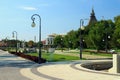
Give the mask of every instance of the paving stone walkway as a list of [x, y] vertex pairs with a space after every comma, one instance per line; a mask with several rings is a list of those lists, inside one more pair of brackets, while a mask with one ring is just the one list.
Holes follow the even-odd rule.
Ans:
[[[74, 61], [58, 62], [49, 62], [42, 64], [38, 64], [22, 58], [18, 57], [14, 55], [10, 54], [7, 52], [0, 50], [0, 80], [120, 80], [120, 74], [110, 74], [98, 71], [93, 71], [86, 69], [83, 68], [79, 65], [82, 63], [90, 62], [94, 62], [95, 60], [91, 60], [79, 61]], [[101, 60], [96, 60], [97, 61], [101, 61]], [[103, 59], [102, 62], [103, 61], [104, 61]]]

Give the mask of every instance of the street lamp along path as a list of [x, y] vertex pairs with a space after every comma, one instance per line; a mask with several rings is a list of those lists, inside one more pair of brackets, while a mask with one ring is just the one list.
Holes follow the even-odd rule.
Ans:
[[40, 15], [36, 14], [33, 14], [31, 17], [32, 22], [33, 21], [31, 25], [33, 27], [37, 26], [36, 25], [34, 21], [35, 21], [35, 17], [36, 15], [39, 19], [39, 51], [38, 62], [39, 64], [47, 61], [41, 58], [41, 46], [42, 48], [41, 43], [41, 19]]
[[33, 27], [37, 26], [36, 25], [34, 21], [31, 25]]
[[82, 42], [81, 31], [83, 28], [82, 29], [84, 21], [83, 19], [80, 19], [80, 59], [82, 59]]
[[17, 33], [18, 32], [14, 31], [12, 33], [13, 35], [12, 36], [14, 39], [14, 33], [16, 33], [16, 54], [17, 52], [17, 48], [18, 50], [17, 45]]
[[86, 28], [82, 25], [84, 24], [84, 20], [89, 20], [87, 19], [80, 19], [80, 59], [82, 59], [82, 50], [83, 44], [82, 46], [83, 42], [82, 37], [81, 30], [84, 30]]

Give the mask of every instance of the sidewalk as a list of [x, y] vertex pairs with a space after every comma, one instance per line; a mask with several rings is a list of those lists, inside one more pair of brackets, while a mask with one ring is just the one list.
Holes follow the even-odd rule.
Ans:
[[28, 60], [26, 60], [24, 59], [11, 54], [6, 51], [4, 51], [0, 50], [0, 80], [29, 80], [31, 79], [27, 78], [26, 77], [21, 75], [20, 70], [20, 69], [24, 68], [29, 67], [36, 64], [37, 63], [32, 62]]
[[74, 61], [58, 62], [50, 62], [42, 64], [38, 64], [33, 62], [16, 56], [0, 50], [0, 80], [120, 80], [120, 75], [110, 75], [106, 73], [107, 74], [102, 74], [101, 72], [97, 71], [91, 71], [87, 69], [82, 68], [80, 65], [82, 63], [98, 61], [106, 61], [104, 60], [82, 60]]
[[90, 60], [88, 61], [79, 61], [63, 62], [58, 62], [48, 63], [42, 64], [42, 65], [35, 68], [29, 68], [25, 69], [25, 68], [20, 71], [22, 75], [33, 80], [120, 80], [120, 75], [110, 75], [106, 73], [104, 73], [104, 74], [98, 71], [86, 71], [86, 68], [85, 70], [81, 67], [80, 66], [81, 63], [85, 62], [92, 62], [92, 60], [90, 61]]

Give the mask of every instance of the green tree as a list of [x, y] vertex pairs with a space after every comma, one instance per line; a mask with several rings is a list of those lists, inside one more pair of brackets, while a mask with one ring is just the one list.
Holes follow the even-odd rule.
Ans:
[[110, 20], [105, 21], [107, 20], [102, 21], [104, 20], [100, 21], [99, 20], [96, 24], [92, 25], [92, 26], [89, 32], [88, 37], [90, 38], [91, 42], [93, 45], [94, 46], [95, 46], [98, 51], [101, 50], [108, 49], [106, 48], [111, 48], [110, 42], [108, 38], [108, 36], [112, 37], [112, 34], [114, 29], [114, 25], [112, 21]]
[[115, 30], [113, 36], [113, 43], [114, 47], [116, 47], [120, 48], [120, 14], [118, 17], [117, 15], [114, 19], [115, 23]]
[[30, 47], [33, 47], [34, 43], [35, 42], [31, 40], [26, 44]]
[[101, 50], [99, 49], [103, 48], [101, 43], [103, 39], [103, 34], [104, 26], [103, 28], [104, 25], [100, 22], [96, 23], [93, 27], [92, 26], [90, 32], [89, 33], [89, 37], [91, 40], [93, 44], [96, 48], [97, 50]]
[[[96, 48], [96, 46], [95, 47], [94, 40], [91, 38], [94, 36], [93, 34], [90, 34], [92, 32], [93, 33], [92, 27], [94, 29], [95, 24], [88, 25], [85, 27], [85, 30], [84, 30], [84, 39], [86, 44], [86, 48]], [[92, 31], [90, 32], [90, 31]]]
[[78, 45], [79, 42], [79, 40], [78, 36], [79, 38], [78, 31], [70, 30], [72, 31], [69, 31], [65, 37], [65, 46], [68, 48], [73, 48], [71, 49], [78, 48], [79, 43]]
[[55, 37], [54, 41], [54, 45], [59, 48], [64, 47], [64, 38], [60, 35], [59, 35]]

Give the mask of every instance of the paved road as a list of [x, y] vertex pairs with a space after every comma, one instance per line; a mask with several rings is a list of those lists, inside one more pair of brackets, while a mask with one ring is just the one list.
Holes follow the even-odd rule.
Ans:
[[10, 54], [7, 52], [0, 50], [0, 80], [30, 80], [30, 79], [25, 77], [21, 75], [20, 71], [22, 68], [26, 68], [31, 66], [35, 64], [35, 63], [32, 62], [24, 59], [11, 54]]
[[101, 72], [95, 71], [91, 71], [87, 69], [82, 69], [84, 68], [80, 67], [80, 64], [84, 62], [92, 62], [92, 60], [86, 61], [77, 61], [61, 62], [52, 62], [41, 64], [37, 64], [28, 60], [26, 60], [22, 58], [18, 57], [8, 53], [9, 52], [7, 52], [0, 50], [0, 80], [120, 80], [120, 74], [115, 75]]

